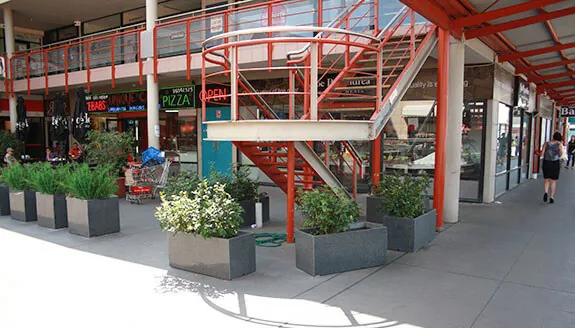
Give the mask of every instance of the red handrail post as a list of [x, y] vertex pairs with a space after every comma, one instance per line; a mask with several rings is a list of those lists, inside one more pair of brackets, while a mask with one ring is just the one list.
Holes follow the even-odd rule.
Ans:
[[[268, 42], [267, 46], [267, 50], [268, 54], [267, 53], [268, 59], [268, 72], [271, 72], [272, 63], [273, 59], [273, 47], [272, 42]], [[269, 3], [267, 7], [267, 13], [268, 27], [272, 27], [273, 25], [273, 10], [272, 3]], [[270, 40], [273, 36], [271, 32], [268, 32], [268, 37]]]
[[185, 31], [186, 37], [186, 74], [187, 80], [191, 80], [191, 53], [190, 46], [191, 48], [190, 33], [190, 21], [185, 21], [186, 27], [186, 33]]
[[294, 177], [295, 173], [295, 150], [293, 141], [288, 141], [287, 144], [287, 161], [288, 159], [287, 168], [287, 222], [286, 230], [287, 235], [286, 239], [288, 243], [294, 243], [294, 220], [295, 198], [295, 181]]
[[116, 84], [115, 83], [115, 75], [116, 71], [115, 64], [115, 37], [113, 34], [111, 37], [111, 82], [112, 88], [115, 88]]
[[26, 63], [25, 61], [26, 69], [27, 87], [27, 92], [29, 96], [31, 92], [30, 83], [30, 53], [27, 53], [26, 56]]
[[411, 25], [410, 42], [410, 54], [411, 58], [414, 58], [415, 54], [415, 14], [414, 10], [410, 9], [410, 21]]
[[64, 63], [65, 91], [67, 94], [69, 91], [69, 84], [68, 65], [68, 59], [69, 49], [69, 45], [67, 44], [64, 48]]
[[[139, 84], [142, 85], [143, 85], [143, 63], [141, 53], [141, 32], [143, 31], [138, 31], [137, 34], [137, 40], [138, 54], [137, 54], [139, 70]], [[154, 41], [154, 48], [155, 46], [155, 39]]]
[[90, 41], [87, 41], [85, 44], [85, 49], [86, 57], [85, 55], [86, 61], [86, 65], [87, 83], [87, 90], [90, 91], [91, 91], [91, 80], [90, 61]]
[[381, 150], [382, 134], [380, 133], [373, 141], [372, 151], [373, 155], [372, 162], [372, 183], [373, 187], [377, 186], [379, 183], [381, 168]]
[[206, 87], [206, 77], [205, 79], [206, 73], [206, 64], [205, 53], [202, 53], [202, 68], [201, 66], [202, 74], [202, 81], [201, 86], [202, 84], [202, 88], [200, 91], [200, 99], [202, 102], [202, 111], [201, 115], [200, 120], [201, 123], [205, 122], [206, 112], [206, 91], [205, 93]]
[[[323, 25], [323, 0], [318, 0], [318, 11], [317, 15], [318, 19], [317, 25], [318, 27], [322, 27]], [[323, 47], [323, 43], [320, 43], [318, 46], [318, 58], [322, 58], [322, 56], [323, 50], [322, 52]]]
[[[229, 12], [226, 11], [224, 14], [224, 33], [226, 33], [230, 31], [229, 28]], [[224, 51], [226, 58], [229, 58], [229, 48], [226, 47], [226, 48]], [[224, 43], [226, 43], [226, 45], [229, 41], [229, 38], [224, 38]]]
[[49, 77], [48, 62], [48, 58], [47, 51], [44, 51], [43, 53], [44, 65], [45, 85], [45, 94], [48, 95], [49, 93]]
[[444, 202], [445, 176], [445, 150], [446, 146], [448, 98], [449, 68], [449, 47], [450, 31], [439, 28], [438, 63], [438, 77], [437, 98], [436, 141], [436, 150], [434, 180], [434, 206], [437, 212], [436, 221], [436, 227], [440, 230], [443, 226]]
[[374, 19], [374, 31], [377, 33], [375, 34], [379, 33], [379, 2], [378, 0], [374, 0], [374, 6], [375, 10]]

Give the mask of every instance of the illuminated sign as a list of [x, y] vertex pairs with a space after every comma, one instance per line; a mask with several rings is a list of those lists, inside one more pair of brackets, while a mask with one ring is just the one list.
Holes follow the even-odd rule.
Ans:
[[198, 97], [197, 102], [200, 108], [202, 101], [205, 101], [207, 107], [216, 106], [229, 105], [230, 101], [230, 88], [226, 86], [212, 85], [206, 85], [205, 89], [198, 93]]
[[568, 107], [562, 107], [561, 110], [561, 116], [562, 118], [567, 117], [575, 117], [575, 106], [572, 106]]
[[[143, 90], [141, 91], [134, 91], [121, 93], [99, 94], [86, 96], [88, 111], [94, 113], [103, 113], [105, 112], [114, 113], [144, 111], [147, 109], [147, 92]], [[160, 103], [158, 105], [160, 109], [174, 109], [195, 108], [196, 103], [195, 98], [195, 86], [186, 86], [182, 87], [176, 87], [160, 89], [159, 94]]]

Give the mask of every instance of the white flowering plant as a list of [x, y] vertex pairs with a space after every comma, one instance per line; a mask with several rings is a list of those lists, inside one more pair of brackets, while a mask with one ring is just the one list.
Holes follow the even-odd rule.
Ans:
[[201, 236], [205, 238], [230, 238], [235, 237], [238, 233], [240, 224], [243, 220], [241, 214], [243, 210], [241, 206], [225, 191], [225, 184], [217, 183], [210, 183], [206, 180], [201, 180], [196, 189], [190, 193], [182, 192], [177, 194], [161, 196], [162, 204], [156, 210], [156, 218], [158, 219], [163, 230], [176, 233], [181, 232]]

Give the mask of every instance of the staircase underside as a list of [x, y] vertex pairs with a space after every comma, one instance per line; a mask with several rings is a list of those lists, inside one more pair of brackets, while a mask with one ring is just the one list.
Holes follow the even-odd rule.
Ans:
[[374, 132], [374, 122], [366, 120], [365, 121], [347, 120], [323, 120], [319, 121], [297, 120], [247, 120], [245, 121], [228, 121], [206, 122], [208, 126], [207, 131], [207, 140], [216, 141], [326, 141], [359, 140], [373, 140], [375, 135]]

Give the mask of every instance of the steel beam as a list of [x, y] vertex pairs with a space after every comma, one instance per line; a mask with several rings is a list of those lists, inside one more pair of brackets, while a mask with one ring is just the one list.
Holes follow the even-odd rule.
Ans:
[[516, 74], [522, 74], [539, 70], [542, 70], [557, 67], [571, 64], [575, 64], [575, 59], [571, 59], [569, 60], [563, 60], [561, 61], [544, 64], [532, 66], [530, 66], [522, 68], [517, 68], [515, 71]]
[[535, 0], [525, 3], [519, 4], [470, 16], [459, 18], [453, 21], [451, 28], [463, 28], [478, 25], [497, 19], [506, 17], [518, 13], [536, 9], [552, 4], [566, 1], [564, 0]]
[[547, 89], [552, 89], [575, 85], [575, 80], [569, 80], [571, 81], [567, 81], [561, 82], [551, 83], [539, 85], [537, 86], [537, 90], [539, 91], [543, 91]]
[[430, 0], [399, 0], [403, 3], [420, 14], [435, 25], [446, 30], [450, 30], [451, 21], [450, 17], [445, 12], [442, 8], [438, 6]]
[[498, 24], [491, 25], [484, 27], [465, 31], [465, 35], [466, 39], [471, 39], [485, 36], [530, 25], [547, 21], [558, 18], [575, 14], [575, 7], [568, 8], [543, 14], [539, 14], [531, 17], [526, 18]]
[[571, 42], [573, 43], [568, 43], [560, 45], [536, 49], [527, 51], [510, 53], [509, 54], [505, 54], [498, 56], [498, 62], [505, 62], [517, 59], [545, 54], [546, 53], [559, 51], [571, 48], [575, 48], [575, 42]]
[[571, 71], [567, 71], [569, 72], [566, 72], [555, 74], [541, 76], [530, 78], [529, 77], [529, 82], [542, 82], [548, 80], [556, 79], [558, 78], [575, 76], [575, 72]]
[[288, 162], [287, 173], [287, 220], [286, 228], [287, 242], [292, 244], [294, 241], [294, 231], [295, 197], [296, 190], [295, 189], [295, 148], [293, 142], [287, 142], [287, 158]]

